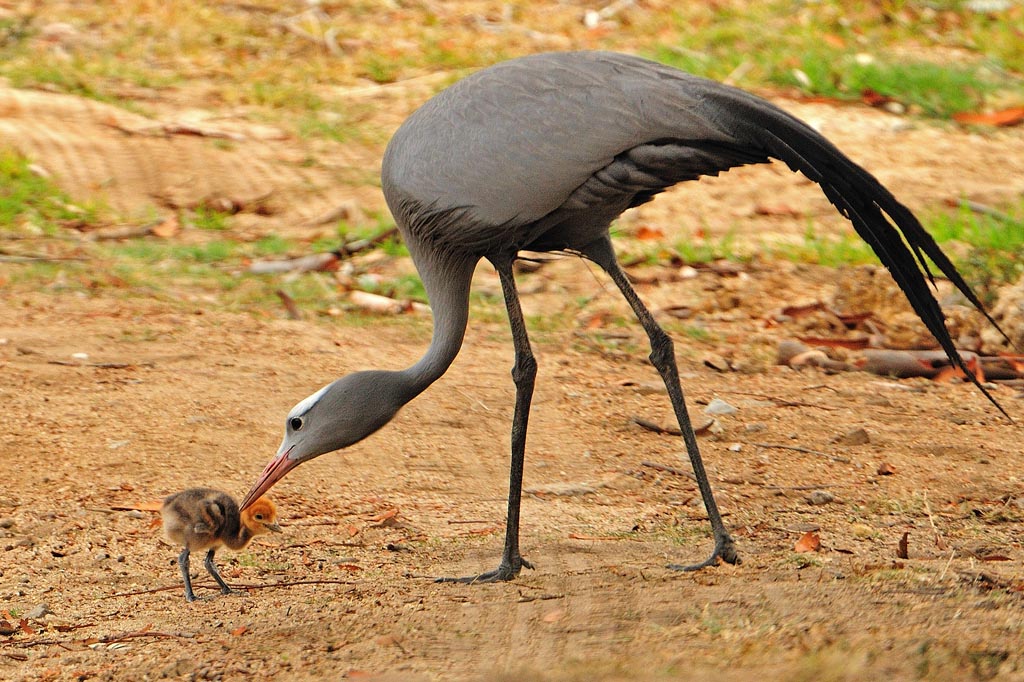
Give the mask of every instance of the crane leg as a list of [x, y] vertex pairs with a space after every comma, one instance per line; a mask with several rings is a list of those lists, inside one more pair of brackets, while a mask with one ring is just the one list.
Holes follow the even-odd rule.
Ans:
[[691, 565], [671, 564], [667, 567], [674, 570], [693, 571], [717, 564], [719, 558], [731, 564], [737, 564], [740, 560], [733, 541], [725, 526], [717, 506], [699, 450], [696, 438], [685, 403], [677, 368], [672, 340], [657, 323], [651, 313], [639, 298], [615, 257], [610, 241], [605, 239], [591, 245], [582, 252], [599, 265], [608, 273], [631, 307], [649, 337], [651, 348], [650, 360], [662, 377], [672, 403], [713, 533], [715, 545], [711, 554], [705, 561]]
[[219, 574], [213, 560], [216, 549], [210, 549], [207, 553], [204, 562], [204, 566], [220, 587], [222, 594], [229, 594], [233, 591], [226, 583]]
[[531, 348], [514, 279], [512, 266], [514, 258], [500, 261], [493, 261], [501, 282], [515, 349], [515, 359], [512, 375], [516, 388], [516, 398], [511, 435], [511, 457], [506, 532], [503, 554], [498, 568], [478, 575], [454, 578], [437, 578], [436, 582], [481, 583], [509, 581], [515, 579], [523, 567], [533, 569], [532, 565], [521, 556], [519, 546], [520, 511], [527, 428], [537, 369], [537, 363]]
[[186, 546], [179, 556], [177, 562], [184, 581], [186, 601], [193, 602], [197, 599], [192, 588], [189, 570], [190, 566], [189, 564], [190, 550]]

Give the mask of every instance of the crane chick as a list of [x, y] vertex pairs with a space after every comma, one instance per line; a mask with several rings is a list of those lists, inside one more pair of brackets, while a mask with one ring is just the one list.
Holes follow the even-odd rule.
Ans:
[[163, 502], [161, 513], [165, 535], [171, 541], [184, 547], [177, 561], [184, 581], [186, 600], [190, 602], [197, 600], [191, 586], [189, 557], [192, 550], [207, 550], [204, 566], [226, 595], [232, 591], [216, 570], [213, 560], [216, 550], [224, 545], [235, 551], [245, 548], [253, 537], [270, 532], [281, 532], [280, 526], [276, 523], [277, 511], [273, 502], [267, 497], [261, 497], [241, 513], [235, 500], [228, 493], [206, 488], [193, 488], [168, 496]]

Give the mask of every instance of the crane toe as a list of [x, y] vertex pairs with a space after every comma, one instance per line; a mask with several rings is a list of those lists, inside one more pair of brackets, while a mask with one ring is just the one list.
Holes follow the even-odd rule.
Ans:
[[523, 567], [533, 570], [534, 566], [528, 561], [520, 557], [510, 562], [503, 561], [497, 569], [472, 576], [456, 577], [441, 577], [435, 578], [434, 582], [439, 583], [480, 584], [512, 581], [517, 577]]
[[667, 565], [668, 569], [686, 572], [690, 572], [717, 565], [720, 559], [725, 562], [730, 564], [737, 565], [741, 563], [734, 540], [727, 534], [716, 537], [715, 547], [710, 556], [704, 561], [693, 565], [671, 564]]

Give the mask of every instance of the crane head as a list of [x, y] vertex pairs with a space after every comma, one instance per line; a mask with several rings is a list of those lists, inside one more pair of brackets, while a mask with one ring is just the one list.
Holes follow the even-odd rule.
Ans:
[[240, 505], [241, 510], [247, 510], [268, 490], [299, 464], [324, 454], [348, 447], [364, 439], [389, 422], [410, 397], [400, 372], [378, 371], [364, 371], [351, 374], [324, 387], [295, 405], [286, 418], [284, 437], [276, 455], [268, 464], [259, 478]]

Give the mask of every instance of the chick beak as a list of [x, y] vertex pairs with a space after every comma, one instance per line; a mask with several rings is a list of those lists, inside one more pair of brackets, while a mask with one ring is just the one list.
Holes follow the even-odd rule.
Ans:
[[283, 532], [281, 526], [276, 523], [268, 523], [263, 526], [268, 530], [275, 533], [279, 533]]
[[240, 511], [245, 510], [265, 493], [291, 470], [298, 465], [300, 461], [289, 459], [291, 448], [279, 453], [266, 467], [257, 481], [245, 497], [240, 506]]

